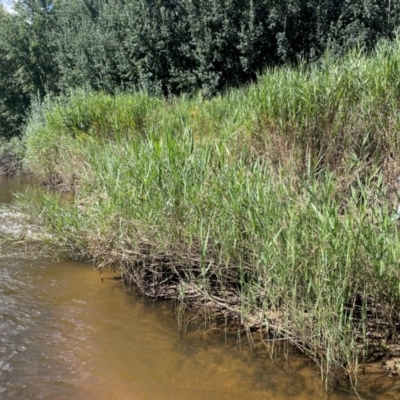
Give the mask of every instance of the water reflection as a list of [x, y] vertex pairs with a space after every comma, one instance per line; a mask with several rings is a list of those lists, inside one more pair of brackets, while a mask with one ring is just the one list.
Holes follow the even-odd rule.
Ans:
[[11, 177], [0, 175], [0, 204], [10, 203], [12, 199], [13, 193], [23, 189], [27, 187], [32, 180], [29, 176], [23, 175], [15, 177]]

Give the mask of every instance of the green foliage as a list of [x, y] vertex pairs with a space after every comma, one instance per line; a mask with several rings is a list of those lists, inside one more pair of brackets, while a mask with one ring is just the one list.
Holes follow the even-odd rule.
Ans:
[[329, 0], [304, 1], [292, 0], [197, 0], [193, 1], [179, 0], [168, 1], [152, 0], [119, 0], [111, 2], [103, 1], [92, 2], [90, 8], [87, 2], [60, 2], [59, 7], [60, 34], [55, 40], [62, 51], [58, 52], [58, 64], [62, 72], [63, 87], [86, 84], [97, 90], [144, 89], [152, 93], [168, 95], [185, 92], [192, 93], [200, 89], [209, 96], [228, 86], [236, 86], [253, 79], [266, 66], [297, 62], [299, 58], [313, 60], [320, 57], [329, 46], [338, 54], [356, 45], [367, 50], [372, 48], [379, 38], [392, 36], [400, 15], [398, 1], [391, 2], [390, 12], [386, 10], [388, 2]]
[[163, 295], [162, 281], [173, 282], [176, 297], [197, 296], [204, 304], [216, 299], [219, 305], [224, 303], [226, 291], [238, 297], [237, 306], [232, 309], [246, 322], [254, 319], [278, 335], [284, 336], [314, 357], [322, 357], [325, 373], [333, 366], [356, 374], [359, 361], [374, 353], [379, 345], [391, 346], [372, 337], [371, 328], [384, 336], [385, 331], [396, 332], [400, 317], [400, 244], [397, 227], [392, 218], [395, 203], [389, 203], [391, 179], [400, 176], [400, 166], [393, 162], [400, 150], [399, 125], [400, 75], [400, 40], [393, 43], [381, 42], [371, 58], [355, 51], [338, 61], [327, 57], [311, 67], [276, 69], [262, 75], [256, 84], [207, 99], [201, 96], [163, 100], [143, 94], [109, 96], [103, 93], [76, 92], [72, 97], [48, 103], [42, 111], [36, 110], [28, 126], [26, 163], [40, 179], [62, 182], [75, 188], [75, 198], [68, 202], [48, 191], [34, 199], [26, 197], [21, 207], [45, 226], [54, 245], [65, 254], [90, 258], [99, 266], [118, 267], [128, 280], [136, 283], [142, 292], [156, 297]]
[[56, 90], [55, 83], [56, 79], [53, 55], [54, 49], [49, 38], [50, 31], [54, 29], [52, 13], [48, 10], [46, 1], [22, 0], [16, 4], [17, 14], [8, 14], [0, 9], [0, 137], [9, 137], [22, 134], [22, 127], [25, 122], [32, 98], [37, 97], [42, 98], [46, 92]]
[[20, 134], [33, 96], [42, 99], [46, 93], [57, 94], [84, 87], [113, 94], [123, 91], [146, 91], [152, 94], [167, 96], [201, 91], [203, 96], [211, 96], [228, 87], [237, 86], [254, 80], [263, 69], [276, 65], [297, 63], [301, 60], [316, 61], [328, 48], [335, 56], [343, 54], [355, 46], [369, 52], [381, 38], [393, 38], [400, 21], [400, 0], [160, 0], [18, 0], [16, 8], [17, 13], [10, 15], [0, 11], [0, 137]]
[[[75, 189], [76, 196], [70, 204], [47, 192], [37, 199], [25, 199], [24, 210], [39, 219], [52, 234], [50, 239], [69, 255], [87, 256], [102, 266], [119, 266], [124, 274], [155, 296], [165, 273], [173, 277], [179, 296], [189, 292], [204, 296], [204, 302], [228, 288], [240, 297], [240, 308], [234, 311], [249, 319], [262, 316], [261, 321], [278, 334], [287, 336], [314, 357], [320, 356], [329, 365], [356, 372], [358, 361], [383, 343], [367, 335], [372, 325], [382, 337], [397, 330], [400, 319], [399, 262], [400, 250], [397, 227], [391, 218], [397, 202], [396, 179], [400, 174], [399, 155], [400, 99], [400, 39], [377, 41], [382, 37], [393, 38], [399, 11], [398, 2], [348, 1], [215, 1], [58, 1], [50, 14], [58, 30], [50, 31], [56, 65], [52, 90], [68, 93], [71, 87], [93, 88], [102, 92], [79, 91], [34, 105], [27, 128], [25, 163], [40, 179]], [[218, 90], [253, 79], [264, 66], [295, 62], [300, 58], [318, 60], [312, 64], [271, 68], [261, 75], [257, 83], [210, 98]], [[161, 99], [148, 94], [193, 93], [200, 89], [197, 95]], [[1, 68], [9, 68], [7, 42], [2, 39], [0, 50], [6, 55]], [[23, 68], [20, 79], [12, 78], [19, 85], [32, 82]], [[23, 20], [2, 14], [4, 22], [17, 21], [27, 30]], [[141, 278], [150, 273], [152, 284], [146, 288]], [[360, 48], [377, 47], [370, 57]], [[118, 94], [125, 89], [136, 90], [135, 94]], [[330, 53], [318, 58], [329, 47]]]
[[230, 145], [231, 157], [235, 158], [234, 148], [239, 153], [244, 142], [250, 142], [255, 152], [268, 158], [275, 164], [283, 164], [292, 162], [297, 171], [304, 171], [310, 164], [314, 169], [323, 167], [347, 173], [368, 171], [373, 163], [378, 163], [392, 170], [392, 176], [400, 172], [395, 155], [400, 152], [400, 138], [397, 132], [400, 126], [400, 115], [398, 111], [400, 100], [400, 38], [390, 42], [381, 40], [371, 57], [354, 50], [339, 59], [327, 55], [317, 63], [290, 68], [282, 67], [269, 70], [260, 76], [258, 82], [241, 89], [233, 89], [207, 100], [207, 96], [183, 96], [165, 100], [143, 93], [110, 95], [105, 93], [81, 91], [40, 105], [33, 112], [27, 130], [27, 141], [39, 143], [36, 150], [31, 152], [29, 158], [35, 171], [39, 171], [49, 160], [39, 154], [46, 149], [37, 137], [45, 126], [45, 137], [51, 132], [51, 142], [58, 146], [57, 140], [63, 136], [75, 138], [81, 134], [88, 135], [96, 140], [129, 138], [135, 140], [148, 134], [165, 132], [178, 137], [184, 132], [190, 132], [198, 140], [210, 141], [217, 137], [224, 137], [236, 143]]

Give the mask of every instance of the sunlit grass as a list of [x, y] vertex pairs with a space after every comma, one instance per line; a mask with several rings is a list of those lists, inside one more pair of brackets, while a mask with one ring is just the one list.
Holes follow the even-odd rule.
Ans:
[[34, 112], [27, 130], [25, 163], [43, 181], [58, 182], [75, 189], [75, 198], [67, 204], [51, 193], [44, 192], [39, 199], [20, 199], [20, 207], [40, 220], [52, 235], [55, 244], [70, 255], [91, 258], [100, 266], [118, 267], [146, 293], [153, 296], [163, 295], [161, 282], [168, 282], [180, 296], [199, 294], [210, 296], [236, 293], [240, 301], [237, 309], [245, 322], [251, 319], [286, 337], [313, 357], [322, 359], [326, 372], [336, 367], [355, 372], [359, 362], [367, 359], [374, 347], [391, 346], [385, 339], [373, 340], [370, 331], [389, 330], [394, 338], [398, 336], [400, 288], [400, 245], [396, 224], [392, 219], [397, 201], [395, 183], [398, 176], [400, 75], [400, 41], [390, 45], [382, 43], [373, 58], [354, 53], [337, 62], [328, 57], [316, 66], [267, 71], [255, 85], [207, 100], [201, 97], [161, 100], [143, 94], [110, 96], [104, 94], [78, 92], [70, 97], [45, 104]]

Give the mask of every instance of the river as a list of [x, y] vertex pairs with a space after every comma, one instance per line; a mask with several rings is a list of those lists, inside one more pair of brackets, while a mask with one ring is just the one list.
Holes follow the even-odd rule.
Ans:
[[[185, 334], [179, 333], [175, 308], [169, 303], [150, 302], [127, 289], [109, 273], [103, 280], [91, 264], [67, 260], [55, 260], [44, 252], [40, 243], [28, 242], [18, 245], [2, 244], [0, 248], [0, 399], [71, 399], [122, 400], [126, 399], [177, 400], [245, 400], [262, 399], [286, 400], [357, 399], [355, 395], [344, 390], [331, 390], [327, 394], [320, 380], [319, 370], [314, 363], [295, 351], [276, 345], [273, 358], [265, 346], [261, 346], [255, 351], [250, 350], [246, 338], [235, 335], [226, 335], [218, 330], [204, 330], [200, 321], [190, 324]], [[23, 189], [28, 183], [22, 178], [8, 178], [0, 176], [0, 234], [10, 229], [4, 207], [11, 199], [11, 192]], [[379, 395], [372, 393], [362, 398], [375, 399], [396, 399], [400, 394], [398, 389]], [[382, 379], [382, 374], [373, 378], [377, 380]]]

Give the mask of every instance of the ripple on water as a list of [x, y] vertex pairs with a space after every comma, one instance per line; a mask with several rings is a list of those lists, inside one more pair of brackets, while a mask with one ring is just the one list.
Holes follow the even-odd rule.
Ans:
[[10, 236], [14, 238], [20, 238], [24, 240], [39, 240], [43, 239], [44, 235], [39, 226], [27, 223], [27, 219], [26, 216], [18, 212], [12, 210], [11, 206], [0, 205], [0, 236]]

